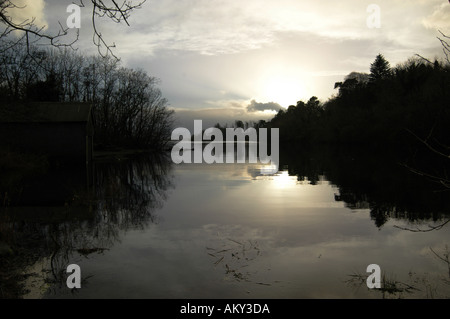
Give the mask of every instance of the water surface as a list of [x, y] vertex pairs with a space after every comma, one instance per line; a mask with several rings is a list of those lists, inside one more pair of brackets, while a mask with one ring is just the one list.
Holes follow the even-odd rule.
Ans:
[[[88, 218], [72, 218], [46, 224], [43, 238], [51, 238], [58, 243], [23, 271], [34, 274], [27, 279], [30, 292], [24, 297], [41, 298], [284, 298], [446, 298], [450, 296], [448, 259], [450, 236], [445, 216], [413, 217], [406, 212], [399, 214], [399, 209], [373, 200], [351, 191], [337, 179], [333, 182], [328, 178], [337, 174], [319, 168], [284, 166], [274, 175], [267, 166], [256, 164], [171, 164], [170, 159], [147, 159], [122, 163], [97, 163], [95, 170], [95, 195], [90, 201]], [[368, 289], [364, 280], [368, 275], [366, 269], [371, 263], [381, 266], [385, 288], [393, 286], [390, 291]], [[75, 291], [67, 289], [65, 268], [72, 263], [78, 264], [82, 271], [82, 288]], [[443, 224], [442, 228], [432, 228]]]

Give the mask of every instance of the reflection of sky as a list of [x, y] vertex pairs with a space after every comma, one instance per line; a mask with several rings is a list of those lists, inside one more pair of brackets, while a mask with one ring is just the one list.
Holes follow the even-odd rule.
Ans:
[[[252, 165], [247, 168], [250, 176], [255, 177], [261, 175], [275, 175], [278, 171], [279, 154], [271, 155], [275, 152], [279, 152], [278, 148], [269, 147], [266, 154], [259, 149], [258, 143], [251, 141], [242, 142], [242, 140], [234, 141], [208, 142], [184, 140], [177, 141], [176, 137], [172, 137], [173, 146], [171, 152], [171, 156], [174, 163], [192, 164], [205, 163], [209, 164], [238, 163], [266, 163], [259, 165]], [[259, 142], [267, 145], [267, 141], [259, 139]], [[264, 162], [261, 158], [265, 158]]]
[[[131, 231], [124, 236], [122, 242], [103, 255], [93, 256], [79, 262], [85, 276], [93, 275], [85, 288], [80, 290], [79, 297], [208, 298], [376, 298], [381, 296], [363, 286], [356, 290], [345, 283], [351, 274], [358, 273], [364, 275], [367, 266], [372, 263], [379, 264], [383, 272], [405, 282], [426, 275], [431, 286], [442, 292], [442, 280], [437, 283], [428, 278], [441, 278], [448, 274], [447, 266], [433, 256], [429, 248], [442, 252], [450, 237], [449, 232], [445, 230], [422, 233], [415, 233], [397, 229], [394, 225], [407, 226], [405, 221], [390, 220], [380, 229], [375, 227], [368, 210], [350, 210], [334, 200], [335, 187], [324, 181], [316, 185], [298, 182], [296, 178], [281, 172], [273, 176], [258, 174], [260, 167], [247, 164], [221, 165], [192, 164], [175, 166], [175, 187], [163, 208], [158, 213], [161, 221], [144, 230]], [[236, 258], [241, 247], [238, 243], [256, 243], [261, 254], [249, 260]], [[245, 274], [246, 281], [238, 281], [231, 275], [230, 268]], [[426, 297], [426, 292], [422, 289], [415, 297]], [[225, 253], [216, 253], [228, 249]]]

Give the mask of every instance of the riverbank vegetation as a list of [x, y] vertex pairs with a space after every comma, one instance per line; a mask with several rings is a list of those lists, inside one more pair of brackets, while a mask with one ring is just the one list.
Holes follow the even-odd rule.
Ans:
[[420, 57], [412, 58], [392, 68], [380, 53], [372, 64], [370, 74], [351, 73], [341, 82], [334, 84], [338, 92], [334, 97], [323, 103], [313, 96], [307, 103], [301, 101], [285, 110], [281, 110], [273, 119], [266, 124], [267, 127], [279, 127], [281, 143], [293, 143], [304, 147], [319, 144], [372, 150], [376, 156], [391, 157], [393, 162], [399, 163], [411, 171], [437, 183], [446, 188], [450, 188], [450, 182], [448, 175], [450, 148], [450, 65], [448, 61], [430, 61]]
[[308, 144], [322, 143], [360, 146], [365, 145], [406, 149], [413, 145], [426, 140], [433, 147], [440, 148], [444, 145], [450, 145], [449, 123], [450, 113], [449, 103], [450, 99], [450, 64], [437, 61], [433, 63], [420, 58], [413, 58], [391, 69], [385, 58], [380, 53], [372, 65], [370, 74], [350, 73], [343, 81], [335, 84], [337, 94], [324, 103], [320, 102], [316, 96], [306, 102], [300, 101], [285, 110], [280, 110], [267, 126], [280, 128], [281, 141], [297, 142]]
[[13, 45], [8, 50], [0, 51], [0, 101], [3, 107], [33, 102], [84, 102], [92, 104], [92, 114], [95, 133], [94, 137], [97, 148], [107, 147], [143, 148], [156, 150], [163, 149], [170, 138], [173, 113], [168, 107], [168, 102], [162, 95], [161, 91], [158, 87], [159, 79], [149, 75], [143, 70], [129, 68], [122, 66], [120, 60], [110, 56], [85, 56], [70, 49], [58, 49], [54, 48], [40, 49], [33, 47], [29, 47], [24, 43], [20, 42]]
[[[287, 149], [307, 150], [319, 147], [346, 150], [358, 150], [398, 165], [437, 184], [446, 190], [450, 189], [449, 167], [450, 147], [450, 64], [445, 46], [446, 59], [432, 61], [420, 56], [410, 58], [404, 62], [392, 67], [382, 54], [377, 55], [370, 67], [370, 73], [351, 72], [340, 82], [335, 83], [336, 94], [325, 102], [314, 96], [307, 101], [299, 101], [285, 109], [281, 109], [271, 120], [246, 123], [235, 121], [234, 127], [279, 128], [280, 136], [280, 148]], [[226, 128], [217, 123], [216, 128]]]

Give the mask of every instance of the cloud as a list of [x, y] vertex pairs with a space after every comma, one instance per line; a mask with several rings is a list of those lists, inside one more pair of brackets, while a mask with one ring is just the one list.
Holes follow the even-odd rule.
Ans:
[[257, 121], [261, 119], [268, 120], [272, 118], [274, 114], [264, 114], [256, 116], [252, 116], [248, 113], [235, 109], [223, 109], [220, 108], [216, 109], [175, 109], [175, 120], [174, 127], [185, 127], [192, 131], [193, 131], [193, 126], [194, 120], [202, 120], [203, 128], [213, 127], [216, 123], [220, 123], [222, 125], [232, 125], [236, 120], [247, 121]]
[[137, 23], [131, 26], [139, 39], [146, 38], [138, 45], [147, 49], [155, 50], [160, 49], [179, 50], [200, 52], [205, 55], [230, 54], [252, 49], [259, 48], [273, 40], [273, 31], [268, 24], [267, 19], [260, 19], [254, 14], [248, 12], [249, 4], [235, 0], [166, 0], [152, 3], [147, 10], [136, 11], [134, 19]]
[[[404, 1], [381, 0], [377, 2], [381, 10], [381, 29], [372, 29], [367, 26], [368, 13], [367, 9], [370, 2], [350, 0], [333, 1], [279, 0], [265, 1], [262, 5], [260, 0], [165, 0], [153, 3], [136, 12], [134, 30], [146, 38], [139, 45], [146, 49], [155, 50], [159, 48], [200, 52], [207, 55], [228, 54], [275, 45], [280, 35], [288, 32], [299, 32], [313, 34], [317, 39], [340, 40], [394, 38], [399, 41], [407, 41], [412, 38], [416, 40], [410, 28], [415, 25], [422, 27], [420, 20], [432, 10], [440, 0], [411, 0], [406, 5]], [[439, 19], [444, 21], [444, 14], [440, 13]]]
[[[264, 47], [274, 45], [281, 34], [288, 32], [303, 32], [330, 39], [358, 39], [370, 37], [373, 33], [366, 25], [367, 14], [366, 9], [367, 5], [362, 3], [355, 4], [355, 0], [343, 0], [339, 2], [286, 0], [266, 1], [262, 4], [260, 0], [249, 0], [245, 1], [235, 0], [166, 0], [151, 3], [142, 10], [133, 13], [132, 29], [135, 37], [139, 40], [139, 47], [148, 50], [154, 51], [161, 48], [175, 50], [196, 51], [206, 55], [231, 54]], [[120, 34], [129, 40], [130, 33]]]
[[203, 120], [203, 128], [213, 127], [217, 122], [223, 126], [232, 125], [236, 120], [240, 120], [244, 122], [257, 122], [260, 120], [268, 121], [274, 117], [276, 113], [281, 107], [279, 104], [273, 102], [265, 103], [259, 103], [254, 100], [253, 101], [238, 99], [225, 99], [221, 100], [215, 100], [203, 101], [206, 107], [188, 108], [181, 108], [175, 107], [171, 108], [175, 111], [175, 116], [174, 127], [185, 127], [192, 131], [194, 120]]
[[[141, 9], [133, 12], [129, 18], [130, 26], [119, 26], [109, 23], [108, 19], [97, 19], [100, 26], [100, 20], [104, 20], [101, 30], [106, 39], [112, 39], [119, 49], [121, 55], [128, 55], [138, 52], [151, 56], [158, 54], [160, 50], [194, 52], [206, 55], [238, 54], [245, 51], [278, 46], [281, 38], [287, 34], [303, 34], [317, 42], [338, 42], [367, 40], [382, 44], [390, 39], [397, 48], [399, 44], [409, 50], [424, 41], [423, 37], [429, 37], [429, 27], [434, 28], [434, 24], [447, 25], [446, 13], [449, 9], [444, 7], [443, 0], [411, 0], [406, 3], [402, 0], [380, 0], [376, 2], [381, 7], [381, 29], [369, 29], [366, 24], [368, 16], [367, 8], [371, 1], [342, 0], [337, 2], [329, 0], [320, 1], [300, 0], [267, 0], [262, 3], [258, 0], [162, 0], [146, 2]], [[69, 5], [71, 0], [45, 0], [48, 12], [47, 18], [51, 21], [56, 15], [63, 23], [67, 15], [60, 7]], [[31, 15], [40, 19], [44, 0], [19, 0], [28, 4], [28, 9], [37, 12]], [[83, 19], [81, 32], [89, 28], [88, 21], [90, 14], [89, 8], [83, 8], [82, 13]], [[89, 41], [90, 35], [81, 35]], [[431, 42], [436, 38], [431, 34]], [[446, 1], [445, 6], [450, 7]]]
[[249, 112], [266, 111], [266, 110], [271, 111], [278, 111], [283, 108], [279, 105], [280, 104], [274, 102], [262, 103], [257, 102], [254, 100], [253, 99], [247, 107], [247, 111]]
[[13, 2], [16, 7], [8, 10], [13, 22], [17, 24], [25, 23], [30, 22], [34, 19], [33, 23], [35, 24], [37, 28], [42, 28], [46, 29], [47, 22], [45, 18], [44, 12], [45, 4], [44, 0], [17, 0]]
[[425, 18], [422, 22], [425, 27], [429, 29], [436, 29], [440, 30], [445, 33], [446, 31], [450, 29], [450, 22], [449, 18], [450, 14], [450, 4], [446, 2], [438, 6], [436, 6], [432, 14]]
[[[162, 80], [161, 87], [163, 93], [175, 109], [203, 109], [202, 114], [194, 114], [211, 119], [212, 124], [226, 122], [250, 116], [258, 118], [275, 112], [280, 109], [280, 104], [285, 107], [299, 100], [306, 100], [313, 95], [323, 99], [335, 94], [334, 83], [341, 80], [352, 71], [367, 72], [376, 55], [382, 52], [393, 66], [416, 54], [432, 58], [437, 54], [442, 54], [441, 46], [436, 37], [440, 35], [434, 28], [450, 21], [445, 19], [450, 6], [446, 0], [376, 0], [381, 10], [381, 29], [372, 29], [367, 26], [367, 6], [374, 1], [343, 0], [339, 1], [275, 0], [161, 0], [145, 2], [141, 10], [133, 11], [129, 19], [130, 26], [111, 23], [108, 19], [99, 19], [99, 27], [107, 42], [117, 44], [115, 51], [127, 67], [142, 68]], [[89, 8], [82, 8], [82, 27], [80, 31], [80, 40], [76, 45], [84, 54], [97, 52], [92, 40]], [[57, 21], [64, 22], [67, 15], [65, 8], [72, 0], [46, 0], [46, 15], [50, 28], [58, 26]], [[191, 120], [194, 113], [179, 111]], [[277, 101], [270, 103], [263, 103], [258, 101]], [[442, 28], [443, 33], [449, 28]]]

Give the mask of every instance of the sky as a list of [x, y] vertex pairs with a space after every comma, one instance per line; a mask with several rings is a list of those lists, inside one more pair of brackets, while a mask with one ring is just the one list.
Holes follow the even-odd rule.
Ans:
[[[191, 128], [195, 119], [203, 119], [204, 129], [217, 123], [230, 124], [237, 120], [250, 120], [269, 119], [280, 109], [315, 96], [324, 102], [336, 93], [333, 84], [352, 72], [369, 72], [370, 65], [380, 52], [394, 66], [417, 54], [432, 59], [443, 57], [438, 30], [450, 35], [450, 3], [446, 0], [342, 0], [338, 1], [268, 0], [147, 0], [140, 9], [132, 12], [128, 20], [130, 25], [114, 23], [105, 19], [97, 21], [98, 26], [107, 43], [115, 43], [114, 53], [126, 67], [143, 69], [150, 75], [160, 79], [159, 87], [176, 113], [176, 125]], [[49, 33], [58, 28], [58, 22], [65, 25], [68, 17], [67, 6], [78, 1], [66, 0], [15, 0], [26, 5], [15, 18], [34, 16], [37, 24], [44, 26]], [[88, 0], [84, 0], [85, 7], [81, 8], [80, 38], [75, 46], [81, 53], [96, 54], [96, 48], [92, 43], [91, 10]]]

